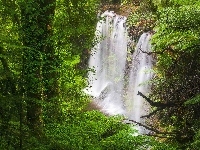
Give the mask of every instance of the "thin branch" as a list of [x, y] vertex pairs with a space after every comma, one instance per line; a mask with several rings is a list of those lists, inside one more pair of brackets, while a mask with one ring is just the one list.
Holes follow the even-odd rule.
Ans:
[[150, 127], [139, 122], [132, 120], [127, 120], [132, 122], [147, 129], [156, 133], [161, 133], [159, 130], [155, 129], [152, 127]]
[[158, 107], [163, 109], [167, 107], [172, 107], [176, 105], [175, 103], [170, 102], [166, 103], [156, 102], [153, 101], [149, 98], [145, 96], [145, 95], [138, 91], [138, 94], [136, 94], [144, 98], [151, 106]]
[[139, 118], [149, 118], [153, 115], [157, 113], [157, 112], [162, 110], [166, 108], [173, 107], [177, 106], [179, 104], [172, 102], [165, 103], [159, 102], [155, 102], [153, 101], [149, 98], [145, 96], [145, 95], [138, 91], [138, 94], [136, 94], [144, 98], [151, 106], [156, 107], [157, 107], [157, 109], [147, 115], [142, 116]]
[[139, 49], [142, 53], [146, 53], [147, 55], [158, 54], [163, 54], [167, 49], [162, 50], [164, 51], [158, 52], [151, 52], [143, 51], [140, 47]]
[[[171, 134], [175, 134], [177, 133], [169, 132], [162, 132], [158, 130], [151, 126], [148, 126], [136, 121], [132, 120], [126, 120], [129, 121], [143, 127], [147, 129], [148, 130], [155, 132], [157, 134], [168, 134], [173, 135]], [[128, 124], [132, 124], [130, 123], [125, 123]], [[150, 135], [150, 134], [149, 133], [149, 135]]]
[[157, 109], [147, 115], [142, 116], [139, 118], [149, 118], [155, 114], [157, 113], [155, 112], [157, 112], [163, 109], [164, 108], [157, 108]]
[[144, 134], [147, 136], [151, 136], [161, 138], [169, 138], [169, 135], [163, 136], [165, 135], [152, 134]]

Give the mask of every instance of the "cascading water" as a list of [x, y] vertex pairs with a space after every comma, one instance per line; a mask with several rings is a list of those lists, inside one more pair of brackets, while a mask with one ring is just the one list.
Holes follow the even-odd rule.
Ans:
[[100, 17], [104, 18], [98, 22], [96, 32], [97, 41], [101, 41], [92, 49], [91, 56], [89, 62], [89, 67], [94, 69], [96, 73], [90, 72], [88, 76], [89, 82], [89, 88], [85, 90], [88, 94], [92, 95], [95, 99], [97, 104], [101, 107], [103, 112], [112, 115], [120, 114], [124, 114], [125, 110], [123, 104], [123, 93], [124, 77], [125, 67], [127, 52], [127, 33], [125, 25], [126, 18], [122, 16], [117, 15], [113, 12], [106, 12]]
[[[140, 38], [133, 55], [132, 65], [128, 68], [132, 68], [130, 70], [128, 83], [124, 80], [125, 78], [127, 53], [127, 49], [128, 39], [127, 32], [125, 24], [127, 18], [122, 16], [117, 15], [113, 12], [106, 12], [101, 15], [102, 19], [98, 22], [96, 30], [97, 43], [95, 47], [91, 50], [91, 56], [89, 62], [89, 67], [95, 71], [89, 71], [88, 78], [89, 86], [84, 91], [89, 95], [93, 96], [94, 100], [100, 107], [104, 113], [111, 115], [116, 115], [118, 114], [123, 115], [129, 119], [139, 122], [144, 123], [144, 121], [139, 118], [143, 115], [145, 115], [148, 108], [145, 104], [143, 99], [137, 95], [138, 90], [144, 94], [147, 94], [149, 90], [148, 84], [139, 85], [147, 81], [151, 78], [151, 74], [149, 70], [152, 66], [152, 58], [146, 54], [150, 51], [150, 46], [149, 42], [151, 35], [148, 33], [144, 33]], [[145, 133], [145, 131], [142, 127], [138, 127], [139, 133]]]
[[[152, 76], [151, 67], [152, 69], [152, 61], [153, 63], [152, 57], [147, 54], [149, 53], [151, 47], [149, 41], [151, 37], [151, 34], [147, 33], [143, 33], [140, 38], [136, 46], [136, 48], [133, 54], [132, 64], [130, 72], [130, 74], [127, 91], [126, 92], [126, 98], [127, 114], [126, 114], [129, 119], [140, 123], [145, 124], [145, 121], [140, 117], [148, 114], [148, 106], [145, 102], [145, 101], [141, 96], [137, 95], [138, 91], [144, 94], [145, 95], [147, 95], [150, 90], [150, 85], [148, 84], [147, 83]], [[137, 127], [140, 133], [146, 133], [145, 129], [140, 126], [141, 127]]]

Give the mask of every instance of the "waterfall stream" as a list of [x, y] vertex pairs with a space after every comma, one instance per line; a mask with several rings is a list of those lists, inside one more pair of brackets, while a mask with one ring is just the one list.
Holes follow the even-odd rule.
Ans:
[[[130, 71], [128, 86], [126, 93], [126, 105], [127, 107], [126, 114], [130, 120], [132, 120], [145, 124], [145, 120], [140, 118], [140, 117], [148, 114], [148, 109], [149, 111], [148, 105], [144, 99], [141, 96], [137, 95], [138, 91], [144, 93], [142, 94], [147, 95], [150, 91], [150, 86], [148, 83], [152, 76], [151, 67], [152, 69], [152, 61], [153, 63], [152, 57], [147, 53], [150, 52], [151, 47], [149, 41], [151, 37], [151, 34], [147, 33], [143, 33], [140, 38], [136, 46], [135, 50], [133, 54], [132, 65]], [[140, 127], [137, 128], [141, 134], [146, 132], [144, 128]]]
[[[83, 90], [88, 94], [92, 96], [96, 104], [98, 104], [104, 113], [111, 115], [123, 115], [129, 119], [144, 123], [144, 122], [140, 117], [145, 114], [148, 109], [148, 105], [145, 105], [144, 100], [139, 96], [137, 96], [137, 92], [139, 91], [146, 95], [149, 91], [149, 88], [147, 84], [142, 84], [151, 78], [151, 74], [149, 71], [152, 66], [152, 58], [144, 52], [149, 52], [150, 48], [149, 42], [151, 35], [148, 33], [144, 33], [140, 38], [137, 45], [132, 57], [133, 57], [132, 65], [130, 66], [128, 71], [130, 71], [128, 80], [125, 80], [125, 72], [127, 72], [126, 68], [128, 37], [126, 26], [126, 17], [118, 15], [113, 12], [107, 11], [101, 15], [102, 19], [98, 23], [96, 29], [96, 46], [92, 49], [91, 54], [89, 61], [89, 67], [93, 71], [89, 71], [88, 78], [89, 87]], [[144, 129], [138, 127], [139, 132], [143, 133]]]

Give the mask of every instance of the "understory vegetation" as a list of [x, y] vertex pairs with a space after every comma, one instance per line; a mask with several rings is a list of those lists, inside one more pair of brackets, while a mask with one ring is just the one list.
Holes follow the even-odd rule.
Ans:
[[200, 61], [200, 56], [199, 45], [200, 41], [199, 37], [200, 35], [199, 28], [200, 4], [198, 0], [194, 1], [180, 0], [165, 0], [161, 1], [151, 0], [153, 1], [145, 0], [140, 6], [137, 11], [130, 16], [129, 23], [135, 28], [131, 28], [130, 32], [149, 32], [153, 33], [151, 42], [152, 46], [152, 52], [147, 54], [153, 56], [156, 60], [156, 64], [153, 69], [155, 75], [151, 82], [152, 86], [151, 95], [145, 99], [151, 101], [152, 111], [149, 115], [144, 117], [154, 120], [154, 129], [160, 129], [155, 131], [155, 136], [161, 137], [168, 143], [177, 143], [181, 149], [199, 149], [199, 137], [200, 121], [199, 123], [200, 116], [198, 112], [200, 105], [199, 106], [200, 98], [200, 67], [199, 69]]
[[[0, 149], [5, 150], [23, 149], [26, 150], [77, 150], [81, 149], [88, 150], [145, 150], [149, 149], [156, 150], [199, 149], [200, 145], [200, 116], [199, 112], [200, 106], [200, 32], [199, 28], [200, 20], [200, 2], [196, 0], [191, 1], [185, 0], [136, 0], [132, 1], [126, 0], [117, 1], [83, 0], [0, 0], [0, 111]], [[131, 6], [128, 21], [130, 34], [134, 35], [133, 39], [137, 40], [141, 33], [146, 32], [152, 32], [152, 52], [148, 55], [153, 55], [156, 59], [156, 63], [153, 69], [155, 75], [151, 82], [152, 86], [151, 94], [145, 98], [152, 101], [152, 112], [145, 118], [154, 120], [152, 129], [158, 129], [153, 131], [151, 135], [142, 135], [134, 136], [137, 132], [134, 128], [134, 124], [127, 124], [123, 122], [124, 118], [121, 116], [106, 116], [98, 111], [87, 111], [87, 107], [91, 100], [90, 96], [85, 95], [82, 90], [87, 86], [86, 76], [88, 71], [87, 64], [88, 58], [90, 54], [90, 50], [94, 45], [94, 37], [97, 20], [97, 12], [104, 3], [108, 4], [123, 5], [118, 12]]]

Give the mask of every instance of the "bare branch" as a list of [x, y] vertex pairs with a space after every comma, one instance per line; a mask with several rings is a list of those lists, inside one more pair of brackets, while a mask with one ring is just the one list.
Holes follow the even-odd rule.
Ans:
[[157, 112], [163, 109], [164, 108], [157, 108], [157, 109], [147, 115], [142, 116], [139, 118], [149, 118], [155, 114], [157, 113], [155, 112]]
[[167, 107], [172, 107], [176, 105], [175, 103], [170, 102], [166, 103], [156, 102], [153, 101], [149, 98], [145, 96], [145, 95], [138, 91], [138, 94], [136, 95], [142, 96], [151, 106], [158, 107], [163, 109]]
[[[150, 131], [155, 132], [157, 134], [165, 134], [163, 135], [170, 134], [171, 135], [172, 134], [176, 134], [172, 132], [162, 132], [158, 130], [151, 126], [142, 124], [142, 123], [132, 120], [126, 120], [129, 121], [143, 127]], [[130, 124], [132, 123], [128, 123], [126, 124]], [[149, 135], [151, 134], [146, 134]]]
[[143, 127], [150, 131], [153, 131], [146, 134], [145, 135], [149, 136], [153, 136], [163, 138], [169, 137], [167, 136], [177, 134], [174, 132], [166, 132], [168, 131], [164, 132], [160, 131], [151, 126], [145, 125], [139, 122], [132, 120], [128, 120], [126, 121], [130, 121], [130, 122], [125, 124], [132, 124], [130, 123], [131, 121], [133, 123]]

